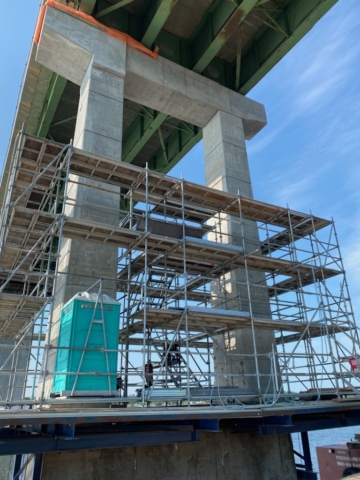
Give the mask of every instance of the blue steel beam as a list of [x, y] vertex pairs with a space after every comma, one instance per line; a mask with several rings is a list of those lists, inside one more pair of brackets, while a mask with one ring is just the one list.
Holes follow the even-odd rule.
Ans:
[[41, 480], [42, 469], [43, 461], [43, 453], [37, 453], [35, 456], [33, 472], [32, 480]]
[[79, 436], [71, 440], [57, 437], [48, 437], [32, 435], [22, 437], [2, 438], [2, 443], [0, 452], [0, 456], [26, 454], [34, 454], [65, 451], [112, 448], [123, 447], [149, 445], [158, 445], [172, 443], [178, 443], [200, 441], [200, 432], [184, 430], [186, 431], [176, 431], [154, 432], [104, 434], [100, 435], [89, 435]]
[[[220, 420], [222, 419], [224, 425], [231, 425], [233, 432], [257, 431], [262, 435], [269, 435], [309, 431], [360, 425], [360, 406], [334, 406], [323, 408], [311, 405], [300, 409], [295, 408], [284, 408], [283, 415], [263, 412], [250, 412], [218, 411], [189, 413], [185, 411], [183, 415], [164, 414], [152, 415], [147, 419], [145, 415], [137, 414], [124, 417], [120, 414], [111, 418], [101, 418], [87, 414], [79, 416], [76, 420], [64, 416], [61, 424], [55, 424], [56, 419], [52, 418], [51, 424], [48, 418], [44, 425], [34, 424], [25, 429], [24, 424], [32, 422], [20, 418], [21, 428], [0, 428], [1, 447], [0, 455], [22, 454], [85, 449], [160, 444], [196, 441], [200, 440], [199, 430], [219, 431], [221, 427]], [[310, 465], [308, 461], [306, 465], [308, 472]], [[175, 417], [172, 421], [170, 417]]]
[[[246, 410], [246, 416], [243, 411], [209, 409], [192, 411], [185, 409], [174, 412], [170, 409], [166, 411], [153, 411], [150, 416], [143, 412], [141, 414], [128, 412], [124, 414], [110, 410], [104, 414], [98, 414], [94, 412], [59, 412], [55, 415], [42, 410], [23, 410], [15, 414], [10, 410], [0, 412], [0, 427], [19, 425], [85, 424], [117, 423], [138, 424], [138, 422], [172, 422], [217, 419], [241, 423], [250, 422], [257, 427], [259, 423], [266, 424], [266, 418], [280, 416], [276, 408], [264, 410]], [[354, 402], [350, 404], [341, 404], [326, 402], [326, 406], [320, 403], [298, 406], [294, 405], [286, 405], [282, 406], [281, 416], [291, 415], [294, 424], [302, 419], [318, 420], [319, 417], [325, 420], [335, 418], [346, 418], [350, 424], [358, 425], [360, 421], [360, 402]]]
[[305, 470], [309, 471], [313, 471], [312, 464], [310, 448], [308, 433], [307, 431], [302, 431], [301, 433], [301, 437], [303, 450], [305, 467]]
[[318, 477], [316, 473], [314, 472], [308, 471], [298, 468], [296, 470], [297, 476], [297, 480], [318, 480]]
[[269, 425], [267, 424], [258, 426], [260, 435], [269, 435], [289, 433], [294, 433], [306, 431], [311, 431], [328, 429], [333, 428], [340, 428], [352, 426], [356, 426], [360, 425], [360, 417], [356, 418], [346, 418], [345, 416], [338, 418], [331, 418], [323, 419], [307, 420], [296, 422], [292, 425]]
[[199, 419], [201, 420], [195, 420], [193, 423], [195, 429], [197, 430], [204, 431], [219, 432], [220, 430], [219, 420], [215, 419], [203, 420]]
[[19, 472], [21, 467], [22, 461], [22, 455], [20, 454], [16, 454], [13, 470], [13, 479], [15, 479], [19, 476]]

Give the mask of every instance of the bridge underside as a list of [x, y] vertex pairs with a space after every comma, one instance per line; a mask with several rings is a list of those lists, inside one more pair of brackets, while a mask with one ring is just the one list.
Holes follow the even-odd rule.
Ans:
[[[158, 51], [159, 55], [202, 75], [226, 87], [245, 95], [273, 68], [338, 0], [201, 0], [194, 2], [186, 0], [158, 0], [154, 1], [138, 0], [83, 0], [79, 10], [94, 17], [103, 24], [126, 33], [150, 49]], [[202, 137], [202, 129], [126, 99], [124, 103], [123, 144], [122, 157], [124, 161], [143, 167], [148, 162], [149, 168], [164, 173], [169, 172]], [[79, 100], [79, 87], [35, 62], [35, 50], [33, 47], [13, 132], [19, 131], [25, 122], [27, 132], [67, 144], [74, 136]], [[10, 157], [9, 153], [4, 173], [5, 181], [8, 172]], [[5, 185], [3, 181], [0, 191], [0, 201], [2, 201]], [[11, 148], [15, 139], [13, 133]]]

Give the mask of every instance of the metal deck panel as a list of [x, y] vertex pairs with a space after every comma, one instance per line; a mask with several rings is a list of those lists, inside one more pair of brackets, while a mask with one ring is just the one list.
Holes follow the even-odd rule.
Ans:
[[[243, 328], [251, 328], [253, 322], [255, 329], [266, 329], [274, 331], [290, 331], [302, 333], [306, 330], [309, 330], [312, 336], [321, 336], [324, 326], [323, 324], [302, 322], [289, 320], [281, 320], [263, 319], [257, 318], [251, 319], [249, 314], [245, 312], [207, 308], [188, 307], [187, 311], [187, 319], [188, 331], [194, 332], [198, 332], [205, 335], [216, 335], [224, 331], [233, 330]], [[140, 310], [130, 316], [129, 327], [120, 331], [120, 339], [125, 340], [127, 332], [130, 335], [143, 332], [145, 314], [146, 312], [146, 326], [153, 329], [164, 328], [175, 331], [178, 329], [181, 331], [186, 330], [185, 325], [185, 313], [184, 309], [163, 309], [149, 308], [145, 310]], [[334, 326], [334, 330], [338, 332], [342, 330]]]
[[[184, 241], [152, 234], [143, 234], [136, 231], [127, 229], [70, 217], [65, 217], [64, 221], [63, 236], [67, 238], [75, 239], [97, 243], [111, 245], [128, 249], [133, 248], [140, 251], [144, 251], [146, 239], [149, 253], [166, 256], [171, 259], [183, 261], [183, 245], [186, 244], [186, 261], [195, 262], [204, 266], [209, 270], [213, 267], [222, 267], [229, 263], [232, 269], [248, 267], [250, 269], [295, 277], [299, 274], [306, 279], [313, 280], [327, 278], [338, 275], [342, 271], [314, 266], [281, 259], [252, 254], [245, 255], [241, 252], [235, 253], [230, 244], [228, 249], [225, 244], [217, 244], [213, 242], [188, 239]], [[8, 234], [5, 245], [14, 248], [18, 246], [24, 247], [31, 247], [51, 225], [57, 219], [56, 215], [21, 207], [14, 207]]]
[[[189, 407], [147, 408], [137, 407], [114, 409], [74, 408], [70, 409], [65, 406], [56, 409], [56, 399], [48, 407], [41, 410], [36, 408], [31, 410], [6, 410], [0, 411], [0, 426], [15, 425], [48, 424], [55, 424], [66, 423], [75, 424], [113, 422], [153, 422], [184, 420], [215, 419], [221, 420], [230, 419], [256, 419], [269, 417], [290, 415], [294, 416], [321, 415], [333, 415], [338, 413], [351, 412], [358, 413], [360, 409], [360, 400], [341, 404], [330, 401], [311, 402], [295, 405], [287, 403], [280, 403], [274, 406], [253, 407], [249, 406], [243, 408], [235, 406], [230, 408], [216, 407]], [[68, 403], [75, 403], [72, 399]]]
[[[241, 213], [238, 196], [215, 189], [184, 181], [184, 194], [185, 214], [193, 215], [195, 220], [196, 211], [199, 211], [199, 223], [214, 216], [220, 210], [230, 215], [256, 221], [263, 222], [286, 228], [291, 224], [294, 229], [297, 225], [297, 234], [305, 235], [312, 231], [320, 229], [330, 224], [330, 221], [291, 210], [240, 196]], [[90, 153], [75, 149], [72, 156], [70, 171], [75, 174], [125, 188], [134, 188], [139, 180], [144, 174], [144, 169], [122, 162], [118, 162]], [[58, 153], [63, 149], [64, 145], [26, 134], [22, 147], [20, 164], [16, 183], [20, 188], [14, 191], [13, 199], [21, 193], [21, 188], [25, 188], [41, 168], [45, 168]], [[166, 213], [170, 217], [180, 218], [181, 196], [180, 182], [176, 179], [159, 173], [149, 171], [149, 200], [157, 203], [166, 197]], [[134, 189], [134, 199], [143, 202], [145, 198], [145, 188], [143, 184]], [[44, 190], [55, 170], [51, 168], [49, 172], [48, 180], [44, 179], [35, 187]], [[157, 206], [156, 211], [161, 212], [161, 206]]]
[[39, 311], [46, 303], [48, 299], [33, 296], [15, 295], [1, 293], [0, 296], [0, 337], [5, 338], [14, 338], [24, 326], [28, 324], [29, 322]]

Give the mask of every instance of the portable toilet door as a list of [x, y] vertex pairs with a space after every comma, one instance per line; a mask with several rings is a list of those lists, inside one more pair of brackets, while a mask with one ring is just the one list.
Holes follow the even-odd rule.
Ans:
[[[106, 396], [116, 394], [117, 358], [120, 306], [118, 302], [107, 295], [103, 295], [99, 299], [97, 294], [91, 294], [84, 292], [74, 296], [62, 309], [56, 365], [56, 373], [52, 390], [54, 394], [59, 394], [65, 396]], [[74, 375], [68, 374], [73, 371]]]

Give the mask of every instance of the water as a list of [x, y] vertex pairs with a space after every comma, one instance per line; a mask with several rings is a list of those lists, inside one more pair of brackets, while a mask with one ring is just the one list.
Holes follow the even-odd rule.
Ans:
[[[324, 445], [333, 444], [350, 441], [353, 437], [355, 433], [360, 433], [360, 427], [348, 427], [346, 428], [333, 429], [309, 432], [309, 439], [314, 472], [318, 472], [318, 466], [316, 452], [316, 446], [320, 446]], [[0, 480], [9, 480], [12, 472], [12, 457], [0, 457]], [[292, 434], [294, 449], [301, 453], [302, 451], [300, 434]]]
[[[309, 439], [311, 454], [313, 465], [313, 470], [319, 473], [318, 467], [316, 451], [316, 447], [325, 445], [336, 444], [342, 442], [348, 442], [353, 438], [355, 433], [360, 433], [360, 427], [351, 427], [334, 429], [324, 430], [309, 432]], [[298, 434], [292, 434], [292, 436], [294, 449], [300, 453], [302, 453], [300, 433]], [[300, 463], [299, 459], [295, 460]]]

